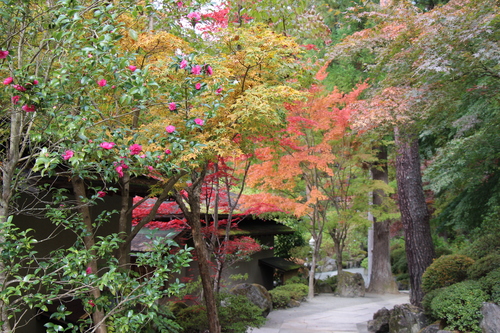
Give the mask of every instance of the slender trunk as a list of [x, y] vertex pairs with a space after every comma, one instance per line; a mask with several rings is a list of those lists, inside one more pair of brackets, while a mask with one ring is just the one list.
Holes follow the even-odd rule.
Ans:
[[321, 236], [322, 235], [318, 234], [317, 235], [313, 235], [314, 245], [312, 254], [311, 267], [309, 271], [309, 280], [308, 287], [309, 285], [308, 298], [310, 299], [314, 298], [315, 276], [315, 270], [318, 256], [321, 244]]
[[334, 242], [334, 247], [336, 256], [337, 274], [340, 275], [343, 271], [343, 262], [342, 258], [343, 252], [343, 247], [338, 239], [336, 239], [335, 235], [332, 233], [330, 233], [332, 238]]
[[412, 132], [407, 129], [403, 133], [397, 126], [395, 129], [395, 141], [397, 149], [396, 164], [396, 175], [398, 186], [398, 199], [401, 213], [401, 217], [405, 235], [406, 250], [410, 279], [410, 302], [414, 305], [420, 306], [423, 298], [424, 294], [421, 288], [421, 281], [422, 275], [427, 267], [431, 264], [435, 255], [434, 250], [429, 222], [430, 216], [426, 203], [422, 185], [419, 152], [418, 138], [416, 132]]
[[[130, 176], [128, 172], [124, 172], [124, 174], [121, 180], [122, 187], [121, 196], [121, 206], [119, 220], [118, 232], [121, 238], [125, 240], [130, 233], [131, 228], [130, 205]], [[130, 260], [130, 242], [123, 241], [120, 245], [118, 251], [117, 256], [120, 267], [125, 267], [129, 264]]]
[[186, 189], [189, 209], [184, 202], [185, 197], [177, 191], [173, 193], [191, 229], [195, 249], [197, 257], [197, 261], [202, 282], [203, 293], [205, 301], [210, 333], [220, 333], [221, 330], [217, 308], [217, 304], [213, 287], [214, 286], [210, 271], [209, 256], [206, 243], [201, 229], [200, 210], [200, 203], [201, 189], [206, 172], [206, 166], [200, 173], [192, 176], [193, 182], [191, 186]]
[[[374, 217], [373, 222], [373, 249], [371, 266], [369, 292], [378, 293], [397, 293], [397, 285], [392, 274], [390, 262], [390, 220], [381, 221], [377, 221]], [[377, 157], [380, 165], [371, 167], [372, 179], [381, 181], [388, 183], [387, 150], [385, 146], [380, 148]], [[382, 190], [374, 190], [372, 201], [373, 205], [382, 205], [383, 201], [386, 196]]]
[[[85, 246], [88, 251], [95, 245], [94, 233], [90, 211], [88, 205], [85, 201], [86, 195], [86, 188], [83, 180], [77, 176], [73, 176], [72, 180], [72, 184], [79, 210], [86, 228], [86, 234], [84, 237]], [[95, 326], [95, 333], [106, 333], [107, 329], [105, 325], [105, 314], [103, 310], [96, 307], [92, 315], [92, 319]], [[94, 251], [90, 252], [94, 258], [88, 265], [93, 273], [97, 274], [98, 271], [97, 262]], [[96, 299], [101, 298], [101, 293], [98, 287], [91, 288], [91, 295]]]

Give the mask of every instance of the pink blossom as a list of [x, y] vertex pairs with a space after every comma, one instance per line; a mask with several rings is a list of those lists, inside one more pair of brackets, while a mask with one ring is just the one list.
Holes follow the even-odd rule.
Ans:
[[194, 122], [198, 125], [202, 126], [204, 124], [204, 120], [200, 119], [201, 118], [196, 118], [195, 120], [194, 118]]
[[171, 150], [170, 149], [167, 149], [165, 150], [165, 154], [168, 154], [166, 155], [171, 154]]
[[74, 152], [71, 150], [66, 150], [64, 154], [63, 153], [62, 157], [64, 160], [68, 160], [72, 157], [74, 156]]
[[117, 165], [115, 169], [118, 174], [120, 178], [124, 176], [123, 170], [123, 166], [121, 165]]
[[133, 144], [129, 147], [130, 153], [131, 155], [135, 155], [139, 154], [142, 150], [142, 146], [138, 144]]
[[200, 90], [201, 88], [201, 83], [196, 83], [195, 88], [195, 89]]
[[34, 105], [23, 105], [22, 107], [22, 111], [23, 110], [27, 112], [34, 112], [36, 109]]
[[112, 149], [115, 145], [115, 143], [111, 142], [102, 142], [100, 145], [101, 148], [106, 149]]
[[128, 66], [129, 70], [133, 72], [137, 69], [137, 67], [133, 65], [129, 65], [131, 66]]
[[26, 88], [25, 87], [21, 85], [16, 84], [12, 86], [15, 88], [13, 89], [15, 89], [22, 92], [26, 91]]
[[199, 75], [201, 73], [201, 69], [202, 69], [200, 65], [195, 65], [197, 66], [192, 67], [192, 71], [191, 71], [193, 75]]
[[102, 198], [106, 196], [106, 192], [104, 191], [98, 191], [97, 196], [101, 198]]
[[177, 129], [172, 125], [167, 125], [165, 129], [167, 133], [172, 133]]
[[8, 85], [12, 83], [13, 82], [13, 78], [11, 77], [7, 77], [9, 78], [4, 79], [3, 83], [4, 85]]
[[39, 81], [35, 79], [33, 82], [33, 85], [38, 85], [39, 83]]
[[13, 104], [18, 104], [18, 103], [20, 99], [20, 95], [13, 95], [11, 99]]
[[92, 58], [93, 56], [90, 52], [88, 55], [88, 58]]
[[192, 12], [188, 14], [187, 17], [193, 21], [193, 22], [197, 22], [201, 20], [201, 15], [197, 12]]
[[224, 88], [220, 87], [216, 90], [216, 94], [222, 94], [220, 93], [224, 90], [222, 89]]
[[152, 166], [147, 166], [147, 168], [149, 171], [153, 171], [154, 169], [154, 167]]
[[115, 89], [117, 87], [114, 85], [110, 88]]
[[88, 303], [91, 307], [95, 307], [95, 302], [94, 304], [93, 300], [89, 300]]
[[181, 69], [183, 69], [187, 67], [188, 63], [184, 58], [180, 63], [180, 65], [179, 65]]
[[183, 2], [182, 1], [178, 1], [177, 4], [178, 7], [181, 8], [184, 6]]
[[171, 102], [170, 104], [169, 102], [169, 107], [170, 111], [172, 111], [176, 110], [177, 106], [175, 102]]
[[144, 154], [142, 154], [138, 157], [142, 158], [146, 158], [146, 155]]
[[9, 55], [9, 51], [6, 51], [0, 50], [0, 59], [4, 59], [5, 58]]
[[107, 80], [103, 79], [102, 79], [97, 82], [99, 86], [103, 87], [107, 85]]
[[92, 269], [89, 265], [86, 270], [86, 274], [92, 274]]
[[213, 73], [212, 67], [208, 65], [206, 68], [206, 72], [210, 77]]

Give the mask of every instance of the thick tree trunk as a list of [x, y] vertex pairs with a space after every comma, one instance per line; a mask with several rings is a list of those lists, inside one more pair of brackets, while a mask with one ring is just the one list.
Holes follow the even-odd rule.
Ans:
[[[85, 201], [86, 197], [86, 190], [85, 185], [82, 179], [76, 176], [72, 177], [72, 184], [76, 199], [79, 207], [79, 211], [82, 216], [83, 221], [86, 227], [87, 234], [84, 237], [85, 246], [88, 251], [95, 245], [94, 234], [91, 215], [88, 205]], [[99, 333], [106, 333], [107, 329], [105, 323], [105, 314], [103, 310], [96, 307], [91, 317], [96, 328], [94, 332]], [[97, 274], [98, 270], [96, 258], [88, 264], [93, 274]], [[101, 296], [100, 288], [94, 287], [90, 292], [94, 299], [99, 299]]]
[[395, 141], [397, 149], [396, 164], [396, 175], [398, 186], [398, 199], [401, 213], [401, 217], [405, 235], [406, 250], [410, 279], [410, 302], [414, 305], [420, 306], [424, 295], [421, 286], [421, 281], [422, 275], [427, 267], [431, 264], [435, 254], [431, 234], [429, 222], [430, 215], [427, 208], [422, 184], [418, 140], [417, 134], [406, 128], [404, 132], [396, 126], [395, 131]]
[[[399, 290], [392, 274], [390, 262], [390, 221], [377, 221], [374, 217], [373, 224], [373, 242], [370, 282], [368, 289], [369, 292], [378, 293], [395, 293]], [[378, 152], [377, 157], [380, 162], [378, 167], [371, 167], [372, 180], [381, 180], [388, 184], [387, 151], [386, 147], [382, 147]], [[373, 192], [372, 205], [381, 205], [385, 197], [385, 193], [381, 190], [377, 190]]]

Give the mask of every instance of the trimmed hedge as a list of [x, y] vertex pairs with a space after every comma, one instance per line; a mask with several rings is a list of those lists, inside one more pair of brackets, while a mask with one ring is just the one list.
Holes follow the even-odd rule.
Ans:
[[308, 286], [301, 283], [292, 283], [290, 284], [286, 284], [275, 288], [269, 291], [272, 299], [273, 304], [273, 308], [286, 308], [291, 300], [302, 301], [307, 295], [309, 290]]
[[467, 270], [474, 262], [474, 260], [464, 255], [445, 255], [437, 259], [427, 268], [422, 277], [422, 288], [425, 293], [429, 293], [430, 291], [449, 286], [467, 279]]
[[476, 281], [464, 281], [442, 289], [433, 298], [430, 303], [432, 316], [436, 318], [445, 319], [447, 325], [445, 329], [452, 330], [458, 330], [462, 332], [473, 332], [482, 333], [479, 324], [482, 318], [481, 308], [483, 302], [487, 302], [489, 299], [488, 295], [481, 289], [481, 285]]
[[500, 254], [496, 253], [492, 253], [475, 261], [468, 269], [468, 275], [470, 279], [476, 280], [486, 276], [490, 272], [496, 269], [500, 268]]

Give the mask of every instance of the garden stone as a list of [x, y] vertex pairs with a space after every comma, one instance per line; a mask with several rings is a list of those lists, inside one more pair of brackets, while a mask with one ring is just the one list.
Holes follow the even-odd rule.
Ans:
[[302, 302], [296, 301], [298, 300], [291, 299], [289, 303], [287, 305], [288, 308], [299, 307], [301, 303]]
[[373, 320], [368, 321], [367, 328], [369, 333], [387, 333], [389, 332], [389, 328], [390, 312], [387, 308], [384, 307], [376, 312], [373, 316]]
[[262, 315], [266, 318], [272, 309], [272, 300], [270, 294], [264, 286], [257, 284], [253, 284], [243, 283], [237, 285], [231, 289], [230, 293], [237, 295], [243, 295], [247, 297], [250, 301], [261, 309], [262, 309]]
[[493, 303], [483, 303], [482, 310], [483, 318], [480, 324], [483, 333], [496, 333], [500, 332], [500, 306]]
[[435, 333], [439, 332], [441, 331], [440, 328], [439, 324], [432, 324], [426, 327], [421, 331], [418, 333]]
[[396, 305], [391, 312], [390, 322], [389, 323], [390, 333], [417, 333], [421, 330], [428, 325], [428, 319], [420, 308], [410, 304], [404, 304], [400, 305]]
[[339, 295], [343, 297], [365, 297], [365, 283], [363, 278], [360, 273], [353, 273], [344, 271], [338, 275], [338, 284], [337, 291]]

